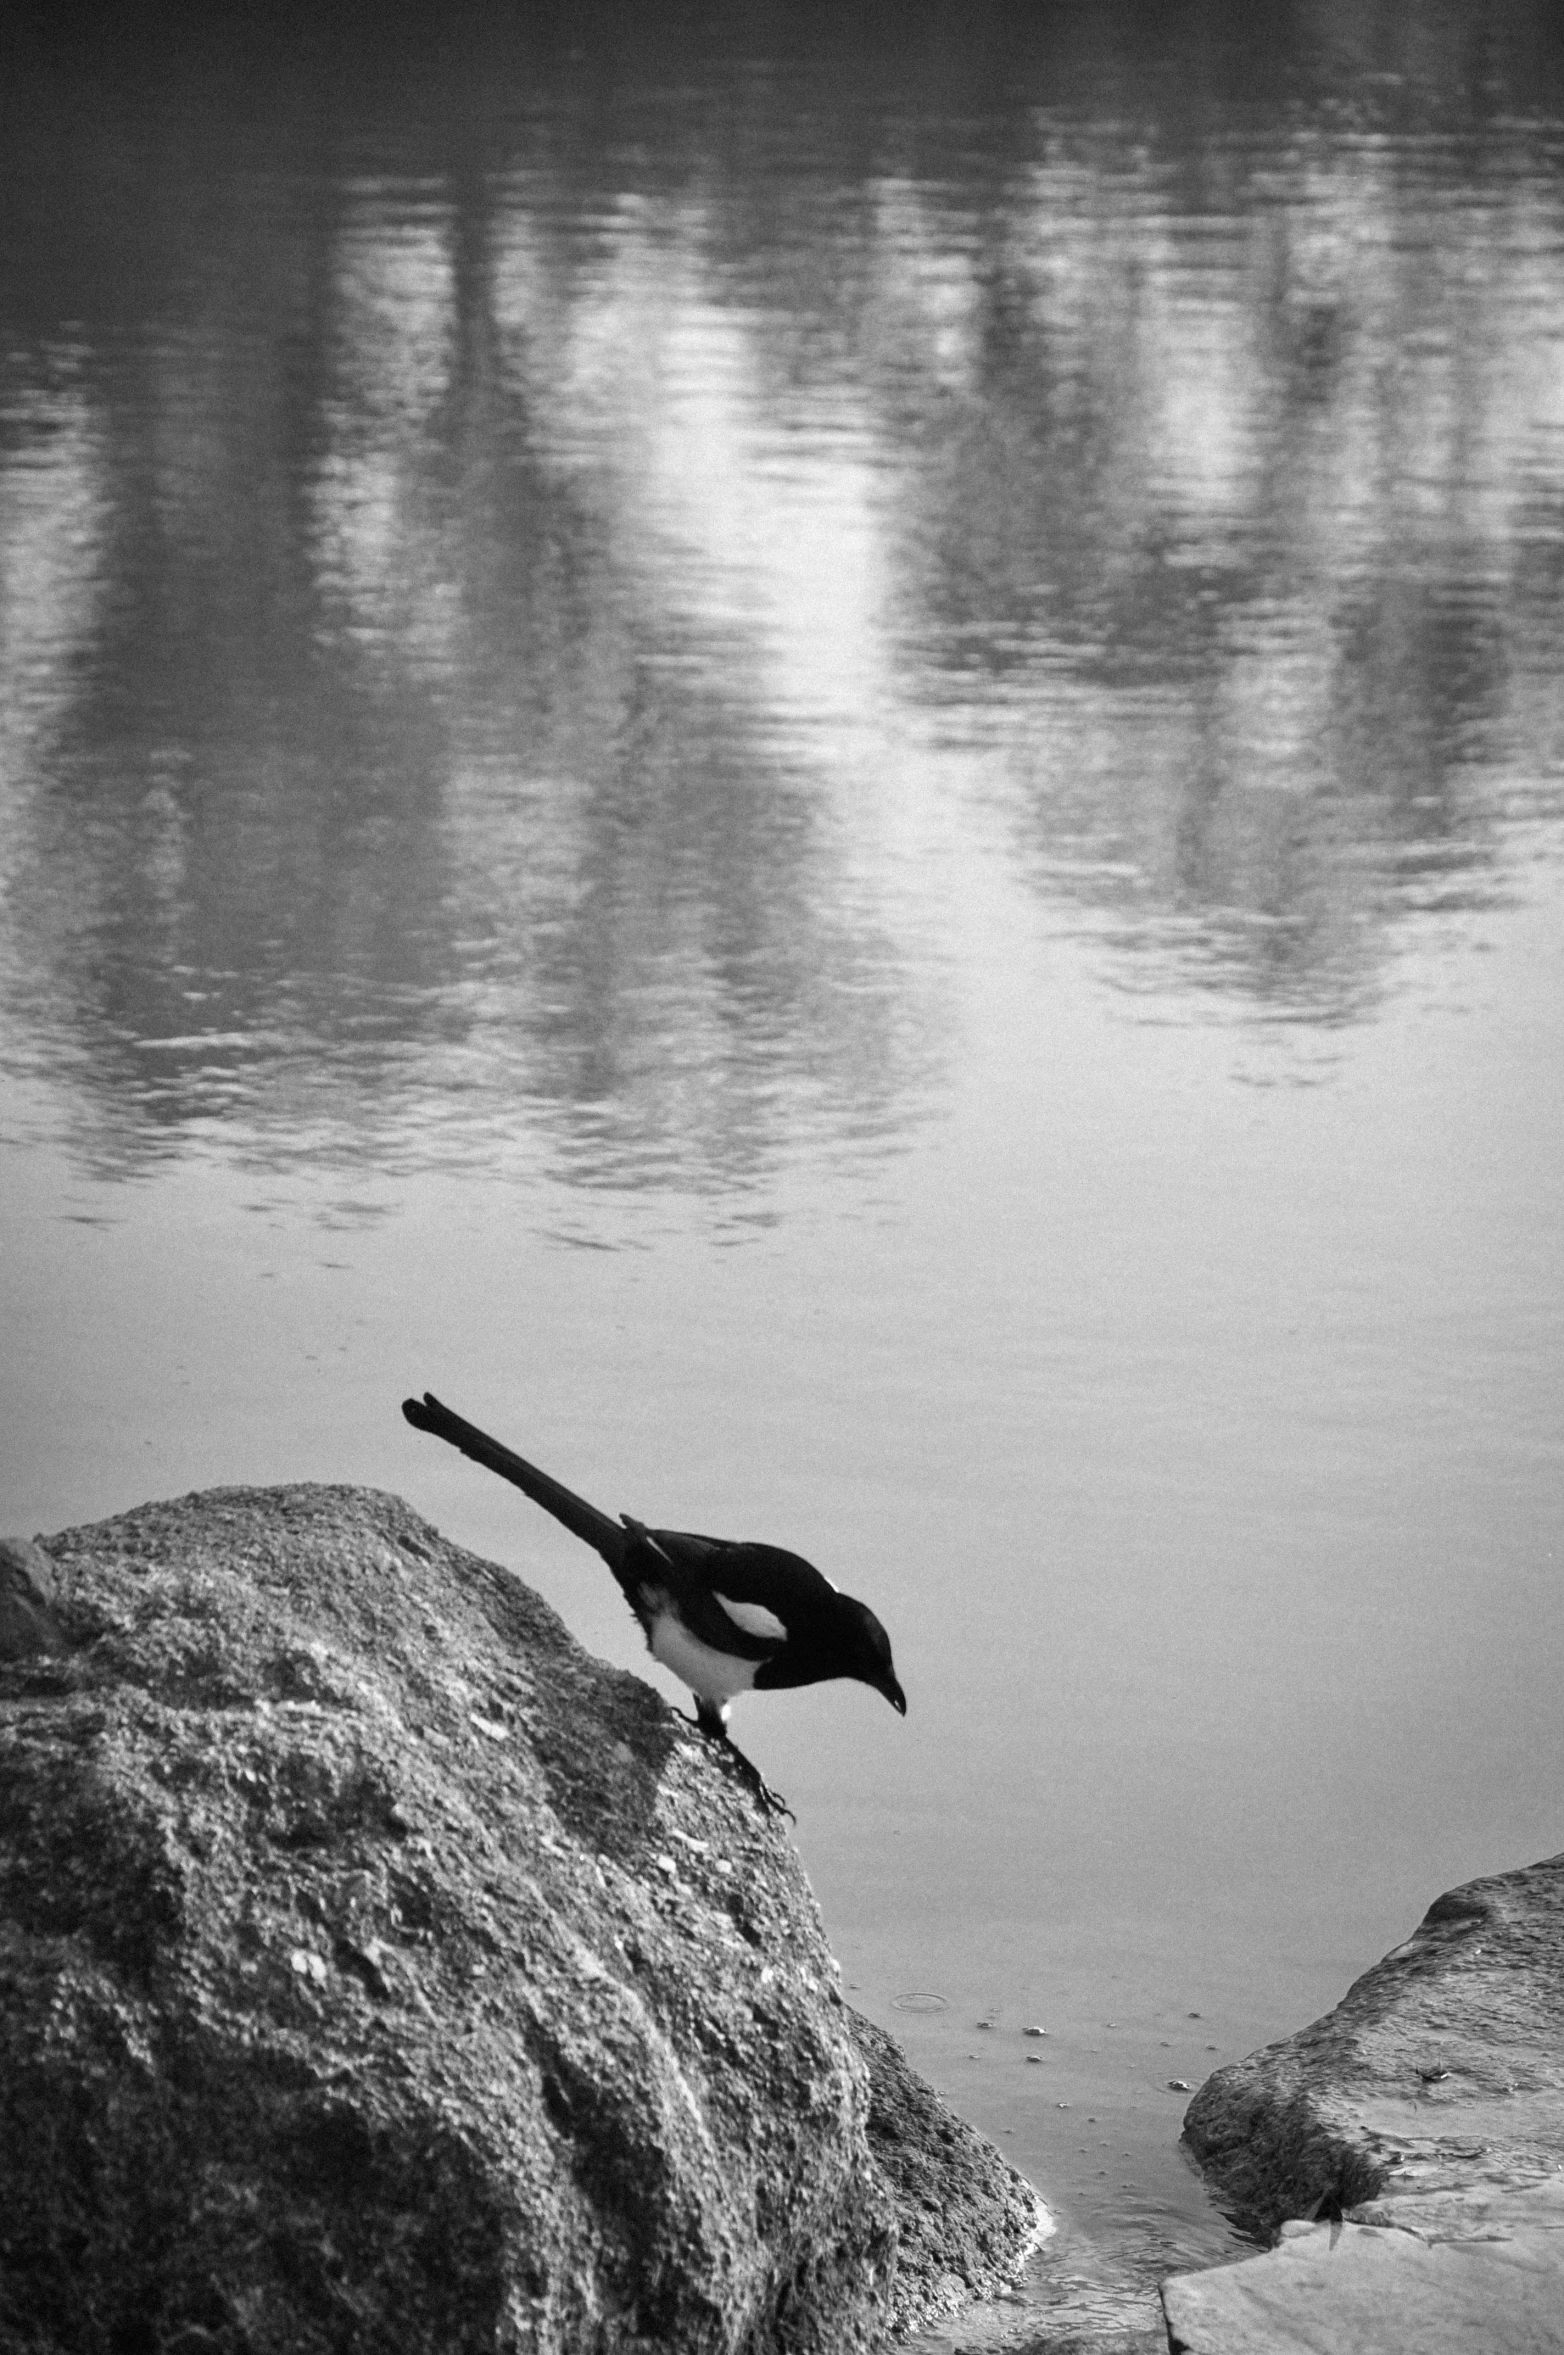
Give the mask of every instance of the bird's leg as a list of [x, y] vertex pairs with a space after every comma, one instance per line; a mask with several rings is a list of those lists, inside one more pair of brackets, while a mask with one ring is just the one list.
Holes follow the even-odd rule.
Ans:
[[695, 1723], [699, 1730], [731, 1759], [756, 1796], [764, 1813], [784, 1814], [796, 1824], [796, 1816], [786, 1801], [769, 1786], [754, 1763], [734, 1743], [728, 1731], [723, 1710], [697, 1696]]

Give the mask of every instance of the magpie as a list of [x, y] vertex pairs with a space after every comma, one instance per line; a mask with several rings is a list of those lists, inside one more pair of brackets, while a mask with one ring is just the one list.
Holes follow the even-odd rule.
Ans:
[[905, 1716], [906, 1703], [883, 1624], [863, 1602], [841, 1593], [806, 1559], [769, 1545], [650, 1528], [627, 1514], [613, 1520], [427, 1394], [403, 1401], [403, 1415], [416, 1428], [436, 1435], [514, 1484], [604, 1558], [645, 1635], [649, 1652], [690, 1687], [696, 1703], [695, 1725], [731, 1758], [767, 1811], [791, 1813], [728, 1734], [729, 1707], [741, 1692], [794, 1687], [846, 1677], [869, 1684]]

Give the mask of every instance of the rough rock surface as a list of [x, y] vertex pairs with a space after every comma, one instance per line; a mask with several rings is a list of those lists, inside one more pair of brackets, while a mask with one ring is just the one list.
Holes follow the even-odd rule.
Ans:
[[1564, 2349], [1564, 1854], [1521, 1870], [1472, 1882], [1437, 1899], [1413, 1937], [1364, 1975], [1325, 2019], [1207, 2080], [1186, 2113], [1186, 2137], [1221, 2200], [1250, 2229], [1269, 2231], [1293, 2219], [1273, 2253], [1164, 2285], [1173, 2343], [1204, 2355], [1298, 2349], [1399, 2351]]
[[317, 1487], [212, 1491], [0, 1555], [0, 2345], [38, 2355], [255, 2355], [490, 2350], [848, 2355], [999, 2286], [1016, 2271], [1042, 2220], [1036, 2196], [845, 2003], [793, 1848], [722, 1765], [643, 1682], [592, 1661], [519, 1579], [448, 1544], [393, 1496]]

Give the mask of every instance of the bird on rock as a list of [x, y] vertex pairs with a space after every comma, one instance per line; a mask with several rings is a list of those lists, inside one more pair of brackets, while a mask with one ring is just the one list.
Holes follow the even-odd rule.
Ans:
[[651, 1528], [628, 1515], [612, 1519], [427, 1394], [402, 1404], [409, 1423], [442, 1439], [511, 1482], [602, 1556], [631, 1607], [653, 1656], [692, 1689], [698, 1728], [733, 1760], [766, 1810], [792, 1814], [727, 1732], [730, 1704], [742, 1692], [790, 1688], [838, 1678], [857, 1679], [879, 1692], [904, 1716], [907, 1702], [894, 1670], [890, 1642], [881, 1622], [864, 1603], [837, 1590], [814, 1566], [796, 1554], [768, 1545]]

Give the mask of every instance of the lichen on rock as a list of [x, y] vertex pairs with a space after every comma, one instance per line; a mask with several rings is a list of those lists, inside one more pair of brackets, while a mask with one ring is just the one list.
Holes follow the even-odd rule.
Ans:
[[913, 2076], [893, 2044], [848, 2008], [795, 1852], [703, 1744], [641, 1680], [592, 1661], [520, 1579], [449, 1544], [393, 1496], [315, 1486], [207, 1492], [8, 1552], [0, 1649], [0, 2343], [54, 2355], [319, 2355], [328, 2350], [682, 2350], [688, 2355], [848, 2354], [1004, 2284], [1038, 2233], [1037, 2195]]

